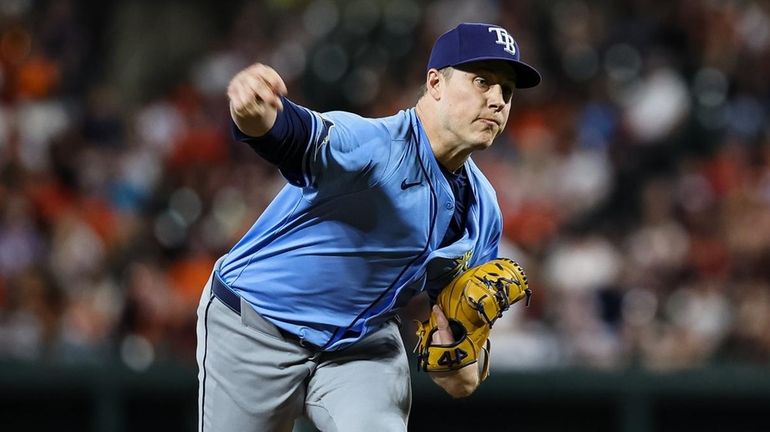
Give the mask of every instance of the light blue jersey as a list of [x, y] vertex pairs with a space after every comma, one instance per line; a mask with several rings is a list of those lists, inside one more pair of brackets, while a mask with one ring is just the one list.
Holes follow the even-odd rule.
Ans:
[[383, 119], [367, 119], [347, 112], [311, 113], [311, 138], [303, 157], [301, 176], [286, 176], [290, 180], [256, 222], [221, 262], [215, 274], [266, 319], [274, 325], [326, 350], [342, 349], [377, 330], [415, 295], [426, 289], [440, 289], [462, 270], [497, 257], [502, 221], [494, 190], [470, 158], [464, 165], [472, 189], [464, 232], [458, 240], [444, 247], [439, 246], [454, 212], [455, 199], [434, 155], [413, 107]]

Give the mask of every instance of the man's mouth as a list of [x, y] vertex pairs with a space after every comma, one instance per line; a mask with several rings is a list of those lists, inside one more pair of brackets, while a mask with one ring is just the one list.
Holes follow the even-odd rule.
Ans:
[[499, 122], [493, 119], [487, 118], [479, 118], [480, 121], [490, 126], [495, 126], [499, 127], [500, 126]]

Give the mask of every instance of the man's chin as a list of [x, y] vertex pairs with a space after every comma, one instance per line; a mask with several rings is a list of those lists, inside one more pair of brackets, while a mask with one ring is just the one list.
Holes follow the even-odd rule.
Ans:
[[476, 150], [483, 150], [490, 147], [493, 143], [497, 135], [493, 134], [490, 133], [488, 136], [480, 137], [480, 139], [476, 142], [475, 146]]
[[466, 144], [470, 147], [472, 151], [484, 150], [492, 145], [497, 135], [491, 128], [487, 129], [474, 131], [474, 133], [467, 136]]

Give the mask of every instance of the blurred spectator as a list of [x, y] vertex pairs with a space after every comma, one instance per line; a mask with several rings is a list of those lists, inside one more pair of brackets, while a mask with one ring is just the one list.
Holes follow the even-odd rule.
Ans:
[[[767, 121], [770, 98], [770, 10], [760, 1], [695, 2], [682, 0], [663, 3], [562, 0], [554, 3], [435, 0], [342, 2], [337, 0], [236, 2], [224, 9], [209, 1], [142, 6], [135, 17], [120, 0], [102, 8], [75, 1], [35, 2], [11, 0], [0, 2], [0, 358], [80, 362], [118, 358], [134, 369], [143, 369], [158, 361], [194, 362], [194, 309], [209, 268], [248, 227], [284, 183], [274, 168], [231, 140], [225, 87], [233, 73], [252, 61], [271, 63], [287, 81], [291, 98], [319, 110], [348, 109], [375, 116], [414, 102], [423, 74], [430, 40], [460, 21], [494, 21], [511, 28], [531, 60], [545, 74], [544, 86], [519, 97], [504, 136], [476, 159], [498, 191], [505, 222], [503, 253], [524, 262], [536, 293], [532, 308], [511, 310], [495, 327], [492, 356], [495, 368], [592, 367], [689, 368], [717, 361], [767, 365], [770, 360], [770, 134]], [[183, 15], [192, 25], [139, 25], [137, 18], [157, 11], [158, 22]]]

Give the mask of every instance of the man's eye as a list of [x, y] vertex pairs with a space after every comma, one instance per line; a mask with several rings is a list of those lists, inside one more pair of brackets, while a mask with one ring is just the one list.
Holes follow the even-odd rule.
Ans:
[[487, 86], [488, 88], [488, 84], [487, 80], [481, 77], [476, 77], [474, 80], [474, 81], [478, 86], [486, 88]]

